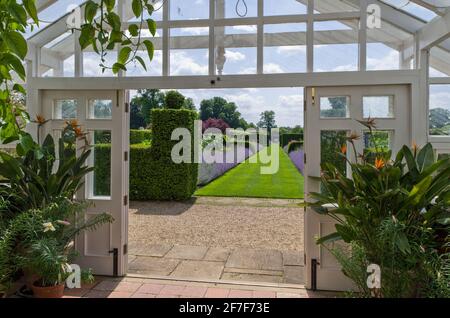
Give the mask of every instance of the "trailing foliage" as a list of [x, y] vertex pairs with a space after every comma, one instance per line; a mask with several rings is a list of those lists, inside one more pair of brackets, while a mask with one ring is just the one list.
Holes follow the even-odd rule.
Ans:
[[[322, 193], [311, 193], [312, 198], [316, 200], [311, 206], [316, 213], [327, 215], [336, 221], [336, 232], [319, 239], [318, 243], [330, 247], [343, 266], [344, 273], [352, 279], [363, 294], [368, 295], [372, 292], [365, 283], [365, 267], [360, 272], [354, 268], [368, 264], [378, 264], [381, 268], [381, 288], [380, 295], [384, 297], [422, 297], [431, 296], [450, 297], [448, 268], [449, 256], [448, 248], [450, 216], [450, 159], [437, 161], [431, 144], [424, 145], [423, 149], [403, 147], [394, 160], [390, 160], [391, 154], [375, 144], [373, 153], [358, 154], [358, 162], [347, 162], [351, 168], [351, 179], [332, 162], [322, 163]], [[347, 253], [337, 252], [329, 244], [338, 240], [352, 244], [353, 250]], [[356, 155], [354, 136], [348, 139]], [[372, 133], [373, 122], [364, 123]], [[345, 152], [338, 154], [346, 161]]]

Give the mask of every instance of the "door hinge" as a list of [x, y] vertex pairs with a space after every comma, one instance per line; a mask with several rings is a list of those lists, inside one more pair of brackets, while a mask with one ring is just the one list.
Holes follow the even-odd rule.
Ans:
[[124, 244], [123, 249], [123, 255], [126, 255], [128, 252], [128, 245], [126, 244]]
[[129, 111], [129, 104], [127, 101], [125, 104], [125, 113], [128, 113]]
[[123, 198], [123, 205], [126, 206], [128, 205], [128, 195], [125, 195]]
[[307, 102], [305, 98], [304, 103], [304, 111], [308, 110], [307, 109]]
[[316, 89], [314, 88], [311, 89], [312, 101], [312, 105], [314, 106], [316, 102]]
[[307, 156], [305, 152], [304, 154], [304, 164], [308, 163], [307, 162]]
[[124, 161], [127, 162], [129, 157], [128, 155], [128, 151], [125, 151], [124, 154]]

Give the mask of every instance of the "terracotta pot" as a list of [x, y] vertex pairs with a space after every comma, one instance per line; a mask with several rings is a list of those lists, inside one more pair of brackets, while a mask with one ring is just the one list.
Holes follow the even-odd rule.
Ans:
[[39, 298], [62, 298], [64, 294], [64, 290], [65, 286], [64, 283], [55, 286], [45, 287], [36, 286], [36, 283], [32, 285], [32, 288], [34, 296], [34, 297]]

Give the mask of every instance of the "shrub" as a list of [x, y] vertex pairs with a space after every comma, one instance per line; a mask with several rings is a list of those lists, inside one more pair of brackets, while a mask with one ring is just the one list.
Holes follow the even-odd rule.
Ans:
[[288, 143], [287, 152], [288, 154], [294, 151], [301, 149], [303, 146], [303, 141], [292, 141]]
[[222, 131], [222, 133], [225, 133], [227, 128], [231, 128], [230, 127], [225, 121], [221, 119], [210, 118], [205, 121], [204, 120], [202, 126], [202, 130], [204, 133], [207, 129], [212, 128], [216, 128]]
[[283, 148], [289, 144], [289, 142], [294, 141], [303, 141], [303, 134], [281, 134], [280, 137], [280, 146]]
[[[154, 125], [152, 147], [145, 143], [130, 145], [130, 200], [184, 200], [190, 198], [196, 190], [198, 169], [198, 164], [190, 163], [177, 164], [172, 161], [171, 156], [172, 147], [178, 142], [171, 140], [172, 131], [176, 128], [183, 127], [188, 128], [193, 136], [194, 126], [194, 121], [197, 117], [196, 111], [187, 110], [152, 110], [153, 124]], [[110, 151], [111, 144], [95, 146], [96, 165], [94, 187], [97, 194], [109, 193], [110, 171]]]
[[151, 141], [152, 138], [152, 134], [151, 130], [130, 130], [130, 145], [137, 144], [139, 144], [147, 141], [147, 142]]
[[185, 101], [185, 97], [180, 93], [177, 91], [171, 90], [173, 91], [168, 91], [165, 96], [165, 108], [168, 109], [181, 109], [184, 105]]

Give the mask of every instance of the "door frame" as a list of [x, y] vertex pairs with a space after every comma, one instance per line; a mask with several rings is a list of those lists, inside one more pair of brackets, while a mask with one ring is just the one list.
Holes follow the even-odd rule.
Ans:
[[[397, 70], [391, 71], [324, 72], [320, 73], [272, 74], [248, 75], [204, 76], [174, 76], [152, 77], [111, 77], [85, 78], [81, 77], [71, 78], [49, 78], [31, 77], [27, 78], [27, 102], [29, 115], [33, 118], [42, 113], [42, 90], [72, 90], [76, 91], [91, 90], [119, 90], [125, 93], [128, 90], [133, 90], [149, 88], [168, 89], [210, 89], [233, 88], [268, 88], [322, 86], [336, 86], [336, 82], [341, 86], [399, 84], [409, 84], [411, 88], [412, 120], [411, 127], [413, 127], [411, 134], [417, 144], [425, 144], [428, 140], [428, 130], [427, 123], [422, 119], [427, 117], [426, 91], [427, 79], [423, 77], [423, 73], [419, 70]], [[118, 275], [126, 275], [127, 267], [126, 257], [122, 252], [119, 256], [120, 269]], [[27, 127], [27, 131], [36, 138], [36, 124], [30, 123]], [[127, 225], [128, 223], [128, 205], [124, 213]], [[123, 233], [128, 242], [128, 225]], [[121, 178], [128, 183], [128, 176]]]

